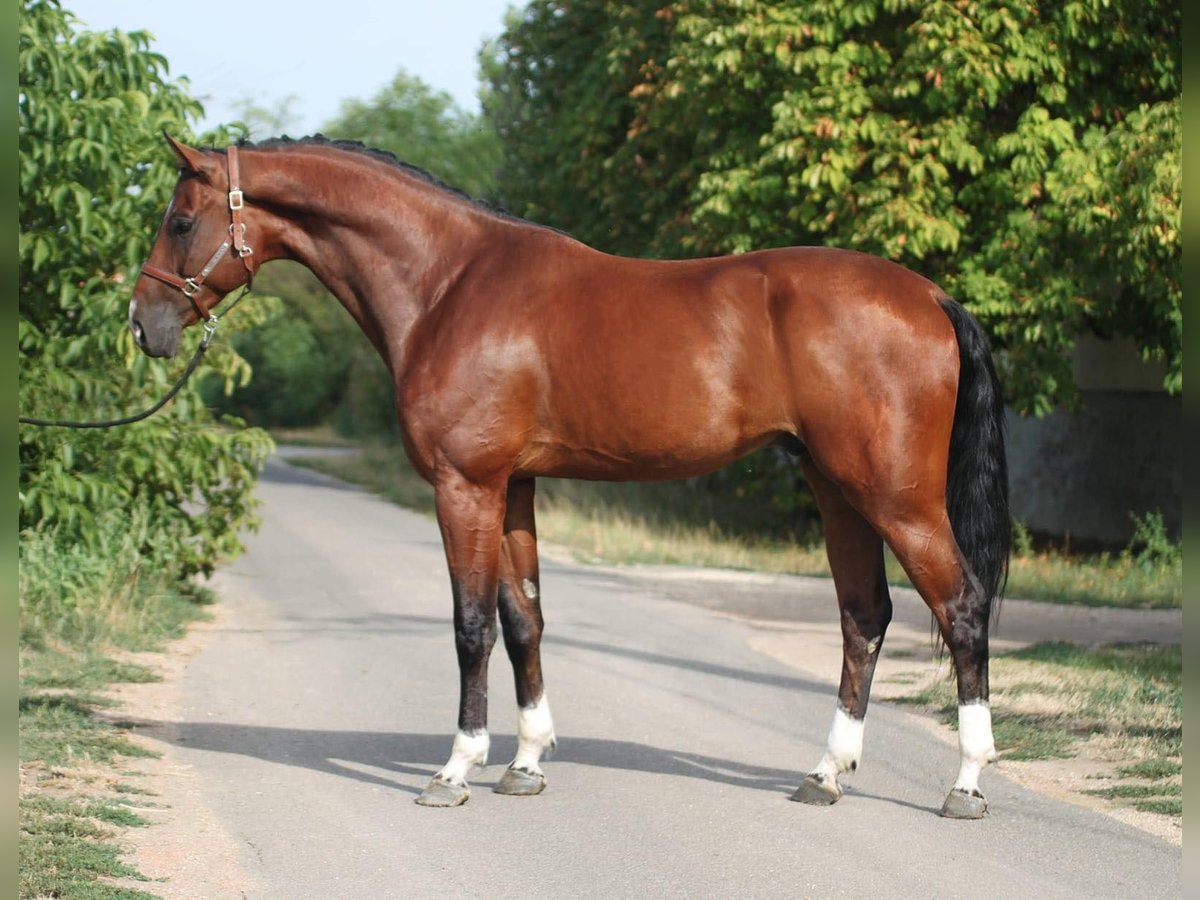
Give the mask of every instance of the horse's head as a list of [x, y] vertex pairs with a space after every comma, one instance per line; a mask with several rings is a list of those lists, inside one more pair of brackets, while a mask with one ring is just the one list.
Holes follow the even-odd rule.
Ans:
[[165, 135], [180, 164], [180, 176], [147, 261], [134, 286], [129, 312], [129, 326], [139, 347], [151, 357], [173, 357], [178, 350], [184, 328], [210, 318], [213, 310], [229, 292], [250, 281], [255, 268], [242, 217], [242, 204], [236, 147], [222, 153], [193, 149]]

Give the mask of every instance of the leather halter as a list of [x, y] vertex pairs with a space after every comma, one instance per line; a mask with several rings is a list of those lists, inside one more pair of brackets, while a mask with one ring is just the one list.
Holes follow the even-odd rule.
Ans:
[[142, 268], [142, 273], [177, 288], [189, 299], [203, 323], [213, 318], [210, 308], [204, 305], [199, 296], [205, 281], [232, 246], [236, 251], [248, 273], [247, 286], [251, 284], [255, 273], [252, 261], [253, 250], [245, 241], [245, 227], [241, 215], [244, 204], [244, 197], [240, 186], [237, 146], [228, 146], [227, 151], [227, 163], [229, 182], [228, 203], [231, 219], [228, 238], [220, 245], [197, 275], [190, 277], [183, 277], [146, 263]]

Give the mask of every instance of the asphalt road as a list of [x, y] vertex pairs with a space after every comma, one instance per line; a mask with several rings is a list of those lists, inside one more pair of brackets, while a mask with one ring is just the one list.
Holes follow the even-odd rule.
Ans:
[[[248, 896], [276, 898], [503, 897], [1180, 897], [1182, 850], [1108, 817], [1033, 793], [988, 770], [982, 778], [993, 811], [981, 822], [950, 822], [935, 815], [957, 771], [957, 749], [911, 713], [881, 702], [871, 706], [862, 768], [845, 780], [847, 796], [831, 809], [792, 804], [786, 797], [820, 756], [833, 708], [835, 671], [819, 682], [750, 648], [751, 625], [705, 608], [698, 598], [725, 591], [735, 606], [754, 605], [754, 578], [736, 592], [695, 580], [668, 582], [550, 561], [543, 567], [544, 670], [559, 740], [558, 753], [544, 766], [550, 786], [536, 798], [503, 797], [490, 792], [515, 750], [515, 704], [508, 662], [499, 643], [491, 665], [492, 762], [473, 779], [471, 800], [459, 809], [426, 809], [411, 802], [449, 753], [458, 696], [449, 586], [435, 523], [315, 474], [270, 461], [261, 484], [263, 528], [218, 582], [228, 614], [184, 673], [174, 756], [192, 771], [205, 803], [239, 847]], [[802, 607], [814, 609], [822, 590], [829, 622], [837, 615], [829, 586], [819, 581]]]

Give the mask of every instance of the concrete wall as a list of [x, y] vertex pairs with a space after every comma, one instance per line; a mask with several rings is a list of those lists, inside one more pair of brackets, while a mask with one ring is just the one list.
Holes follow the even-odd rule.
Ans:
[[1012, 512], [1032, 530], [1085, 541], [1124, 546], [1132, 535], [1131, 514], [1159, 510], [1173, 536], [1179, 536], [1182, 516], [1182, 396], [1167, 396], [1161, 389], [1162, 367], [1142, 363], [1129, 343], [1082, 340], [1075, 356], [1075, 375], [1083, 395], [1082, 411], [1074, 415], [1061, 411], [1042, 419], [1024, 419], [1009, 413], [1008, 447]]

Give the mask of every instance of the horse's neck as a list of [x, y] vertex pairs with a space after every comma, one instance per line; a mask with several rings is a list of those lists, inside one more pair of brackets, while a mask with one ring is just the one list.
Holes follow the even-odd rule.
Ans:
[[303, 263], [347, 309], [393, 370], [402, 365], [414, 325], [457, 279], [469, 261], [482, 221], [472, 206], [398, 168], [345, 151], [309, 152], [271, 151], [272, 160], [264, 160], [261, 196], [275, 212], [266, 259], [285, 258]]

